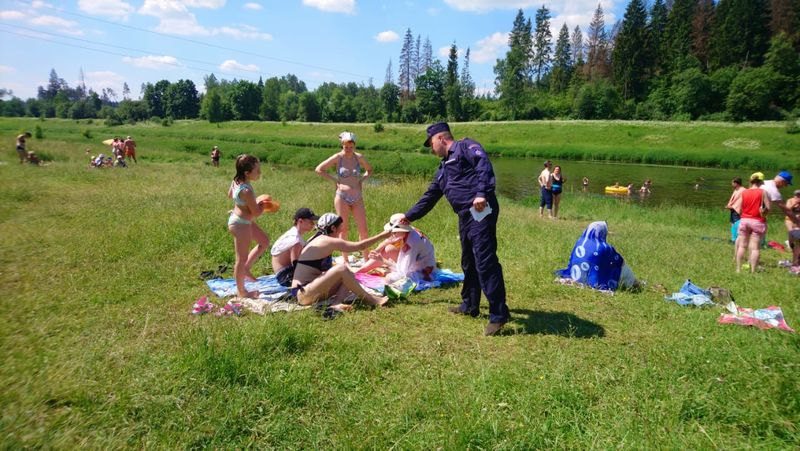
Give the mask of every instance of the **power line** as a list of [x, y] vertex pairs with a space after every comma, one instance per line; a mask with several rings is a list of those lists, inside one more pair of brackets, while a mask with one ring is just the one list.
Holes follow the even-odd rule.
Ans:
[[[5, 33], [12, 34], [26, 38], [35, 39], [50, 43], [97, 52], [116, 56], [127, 57], [131, 57], [130, 55], [99, 49], [64, 42], [60, 42], [41, 37], [33, 36], [22, 33], [0, 29], [0, 32]], [[171, 65], [177, 67], [189, 69], [206, 74], [213, 74], [213, 72], [206, 69], [169, 62], [161, 62], [161, 64]]]
[[[69, 39], [77, 41], [84, 42], [95, 45], [103, 46], [125, 50], [139, 52], [145, 55], [159, 53], [157, 52], [133, 48], [104, 43], [87, 39], [80, 38], [42, 31], [36, 29], [18, 25], [10, 25], [0, 23], [0, 26], [4, 26], [19, 29], [27, 30], [36, 33], [48, 35], [60, 38]], [[216, 63], [181, 57], [177, 57], [181, 61], [187, 61], [206, 65], [217, 68], [222, 72], [224, 70], [217, 67]], [[259, 70], [252, 70], [244, 68], [234, 69], [236, 71], [254, 73], [263, 76], [271, 74], [263, 73]], [[50, 42], [57, 42], [52, 40], [41, 38], [44, 40]], [[33, 37], [23, 33], [22, 36], [29, 37]], [[175, 65], [179, 67], [185, 67], [185, 66], [178, 64]], [[131, 55], [123, 55], [126, 57], [134, 57]], [[274, 76], [277, 74], [272, 74], [270, 75]]]
[[60, 9], [53, 6], [45, 6], [58, 11], [61, 13], [102, 23], [116, 27], [120, 27], [161, 36], [194, 44], [240, 53], [265, 59], [275, 61], [316, 69], [322, 70], [369, 79], [374, 78], [371, 76], [344, 71], [295, 61], [278, 58], [262, 54], [204, 42], [182, 37], [145, 29], [124, 24], [116, 23], [77, 13]]

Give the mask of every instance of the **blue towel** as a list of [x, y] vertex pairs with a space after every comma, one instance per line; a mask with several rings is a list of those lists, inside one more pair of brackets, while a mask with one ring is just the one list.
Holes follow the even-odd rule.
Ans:
[[701, 288], [692, 283], [688, 278], [679, 291], [669, 296], [665, 296], [665, 300], [669, 301], [673, 301], [682, 306], [692, 305], [699, 307], [706, 305], [714, 305], [712, 300], [710, 291]]
[[[278, 283], [275, 275], [260, 276], [255, 282], [245, 282], [245, 288], [249, 291], [258, 291], [260, 295], [265, 295], [288, 292], [289, 288], [283, 286]], [[236, 296], [237, 294], [236, 284], [234, 279], [213, 279], [206, 282], [213, 293], [219, 297]]]
[[581, 236], [574, 245], [567, 268], [555, 271], [558, 276], [571, 279], [579, 283], [601, 290], [616, 290], [619, 286], [620, 275], [624, 262], [623, 258], [606, 240], [608, 230], [606, 221], [597, 221], [588, 225]]
[[433, 279], [432, 281], [416, 281], [417, 285], [413, 291], [421, 291], [433, 288], [437, 288], [445, 284], [447, 284], [463, 282], [464, 278], [464, 273], [455, 273], [448, 269], [438, 269], [432, 273]]

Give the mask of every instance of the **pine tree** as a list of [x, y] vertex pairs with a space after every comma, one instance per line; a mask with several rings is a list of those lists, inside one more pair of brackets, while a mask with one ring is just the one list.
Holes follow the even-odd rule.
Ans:
[[664, 72], [663, 42], [666, 26], [668, 14], [667, 8], [662, 0], [655, 0], [650, 12], [650, 20], [648, 26], [648, 39], [647, 50], [651, 57], [651, 66], [650, 71], [653, 75], [657, 76]]
[[700, 63], [704, 70], [708, 70], [709, 56], [709, 42], [714, 16], [714, 5], [713, 0], [698, 0], [697, 6], [692, 24], [693, 53]]
[[414, 80], [421, 74], [420, 49], [420, 35], [418, 35], [416, 39], [414, 50], [413, 58], [414, 76]]
[[390, 59], [386, 69], [384, 84], [394, 84], [393, 75], [392, 60]]
[[82, 66], [79, 70], [79, 85], [77, 89], [79, 98], [83, 98], [86, 96], [87, 90], [85, 82], [85, 78], [83, 68], [82, 70]]
[[646, 82], [650, 56], [647, 52], [647, 14], [643, 0], [631, 0], [626, 9], [621, 27], [615, 41], [613, 53], [613, 64], [614, 80], [624, 99], [643, 99], [646, 95]]
[[421, 58], [421, 68], [420, 66], [421, 73], [425, 73], [431, 65], [433, 61], [433, 54], [432, 45], [430, 41], [429, 37], [426, 37], [425, 43], [423, 45]]
[[591, 81], [607, 77], [609, 70], [607, 61], [608, 57], [608, 37], [605, 29], [604, 14], [601, 4], [599, 2], [597, 7], [590, 22], [586, 44], [587, 54], [587, 60], [584, 69], [588, 80]]
[[470, 48], [467, 47], [464, 57], [464, 63], [462, 67], [460, 80], [461, 92], [462, 120], [469, 121], [475, 118], [477, 111], [477, 105], [475, 101], [475, 85], [470, 73], [469, 64], [470, 66]]
[[530, 18], [526, 21], [522, 10], [520, 9], [514, 21], [512, 30], [509, 36], [509, 48], [504, 59], [497, 60], [494, 70], [496, 76], [495, 85], [502, 105], [511, 120], [515, 120], [523, 105], [526, 88], [530, 85], [530, 78], [531, 70], [530, 66], [532, 47], [531, 32], [532, 28]]
[[533, 40], [533, 55], [532, 66], [535, 73], [535, 82], [538, 87], [542, 78], [548, 72], [551, 61], [551, 55], [552, 35], [550, 29], [550, 11], [543, 5], [537, 10], [535, 20], [535, 34]]
[[771, 14], [770, 27], [773, 37], [782, 32], [793, 42], [796, 49], [800, 52], [800, 0], [770, 0], [770, 10]]
[[697, 0], [675, 0], [671, 10], [668, 15], [662, 43], [664, 63], [670, 74], [692, 66], [687, 58], [692, 54], [693, 41], [692, 36], [692, 22]]
[[571, 49], [572, 53], [571, 58], [573, 65], [583, 65], [585, 61], [584, 58], [584, 48], [583, 35], [580, 27], [576, 25], [572, 35], [571, 42]]
[[129, 100], [130, 98], [130, 89], [126, 82], [124, 82], [123, 85], [122, 93], [123, 97], [123, 100]]
[[450, 48], [447, 66], [444, 88], [447, 112], [447, 116], [449, 120], [461, 120], [462, 116], [461, 103], [461, 88], [459, 83], [458, 62], [458, 52], [456, 44], [454, 42]]
[[755, 67], [761, 64], [769, 45], [769, 24], [770, 18], [767, 0], [720, 0], [717, 6], [710, 42], [710, 66], [717, 68], [734, 65]]
[[413, 51], [414, 42], [410, 27], [406, 32], [400, 56], [399, 82], [401, 93], [401, 100], [404, 101], [411, 98], [413, 90], [413, 79], [414, 75], [413, 68]]
[[557, 40], [553, 58], [553, 66], [550, 81], [550, 88], [553, 93], [560, 93], [566, 90], [569, 81], [572, 64], [572, 52], [570, 46], [569, 31], [565, 22], [561, 28]]

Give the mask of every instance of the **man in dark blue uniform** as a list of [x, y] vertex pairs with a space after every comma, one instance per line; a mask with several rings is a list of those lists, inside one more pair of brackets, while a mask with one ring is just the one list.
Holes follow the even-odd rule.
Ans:
[[462, 250], [461, 264], [465, 277], [461, 292], [462, 304], [449, 310], [453, 313], [475, 317], [479, 315], [481, 288], [489, 301], [489, 323], [485, 330], [485, 335], [495, 335], [511, 317], [506, 302], [506, 294], [502, 268], [496, 254], [497, 245], [496, 230], [499, 207], [495, 193], [495, 178], [492, 166], [486, 153], [479, 143], [468, 138], [455, 142], [447, 122], [431, 124], [427, 129], [427, 139], [423, 145], [432, 148], [434, 154], [442, 159], [433, 181], [417, 203], [405, 213], [406, 220], [413, 221], [425, 216], [444, 194], [459, 218], [459, 233]]

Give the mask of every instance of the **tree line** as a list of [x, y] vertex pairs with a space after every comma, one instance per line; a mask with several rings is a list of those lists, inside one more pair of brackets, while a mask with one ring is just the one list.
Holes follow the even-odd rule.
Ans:
[[205, 92], [200, 95], [192, 80], [160, 81], [141, 85], [141, 100], [131, 100], [129, 87], [124, 83], [121, 98], [111, 89], [94, 92], [81, 81], [73, 89], [52, 69], [47, 86], [38, 88], [37, 97], [23, 101], [6, 90], [0, 90], [0, 115], [104, 119], [110, 124], [148, 120], [200, 118], [215, 122], [238, 120], [335, 122], [393, 122], [420, 123], [443, 119], [455, 121], [540, 119], [547, 118], [675, 120], [768, 120], [800, 116], [800, 0], [655, 0], [648, 10], [643, 0], [630, 0], [622, 19], [608, 28], [600, 3], [596, 8], [588, 29], [563, 25], [553, 43], [550, 11], [544, 5], [529, 18], [519, 9], [512, 24], [506, 54], [494, 63], [495, 92], [478, 95], [470, 73], [470, 48], [460, 52], [454, 41], [445, 62], [433, 56], [431, 41], [406, 29], [398, 62], [397, 83], [390, 58], [382, 87], [355, 83], [324, 83], [311, 92], [294, 74], [254, 82], [246, 80], [219, 80], [212, 74], [204, 78]]

